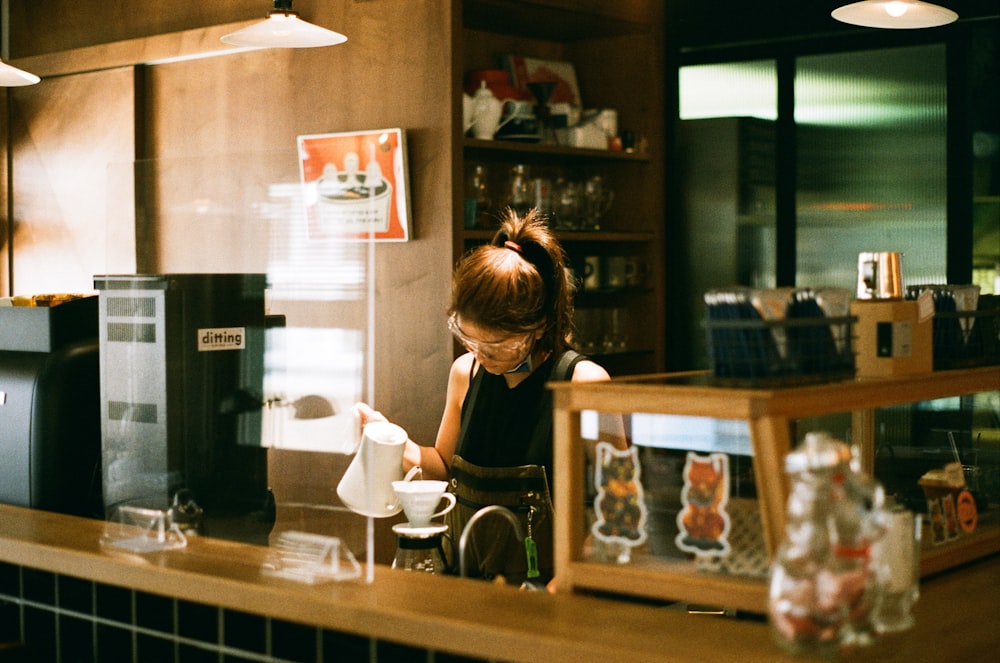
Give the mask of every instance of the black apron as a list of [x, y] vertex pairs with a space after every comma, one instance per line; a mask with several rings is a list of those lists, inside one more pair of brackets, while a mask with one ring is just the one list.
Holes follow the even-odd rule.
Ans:
[[457, 547], [467, 521], [482, 507], [495, 504], [509, 508], [520, 522], [523, 536], [530, 535], [537, 550], [537, 576], [528, 577], [528, 563], [524, 542], [518, 539], [511, 524], [501, 514], [489, 513], [476, 522], [467, 539], [465, 554], [467, 576], [491, 578], [501, 575], [511, 584], [519, 584], [527, 579], [540, 584], [547, 583], [554, 575], [553, 540], [553, 509], [549, 479], [552, 475], [552, 395], [545, 385], [550, 380], [570, 380], [576, 364], [585, 357], [568, 350], [556, 361], [551, 357], [522, 382], [511, 390], [503, 377], [481, 369], [473, 375], [462, 409], [461, 431], [451, 466], [449, 490], [456, 495], [456, 507], [444, 517]]

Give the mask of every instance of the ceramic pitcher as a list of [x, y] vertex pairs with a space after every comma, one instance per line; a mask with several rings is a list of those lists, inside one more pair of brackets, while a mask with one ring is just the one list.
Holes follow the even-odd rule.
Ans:
[[901, 271], [901, 261], [902, 253], [894, 252], [861, 252], [858, 259], [857, 299], [902, 299], [903, 293]]
[[472, 112], [472, 129], [474, 137], [484, 140], [492, 140], [500, 124], [503, 107], [503, 102], [496, 98], [483, 81], [479, 90], [477, 90], [473, 99]]
[[342, 502], [353, 511], [359, 514], [379, 518], [393, 516], [400, 511], [401, 507], [393, 489], [393, 481], [411, 480], [420, 470], [416, 466], [404, 475], [402, 467], [403, 452], [408, 435], [400, 426], [384, 421], [367, 423], [364, 427], [361, 442], [357, 451], [337, 487], [337, 493]]

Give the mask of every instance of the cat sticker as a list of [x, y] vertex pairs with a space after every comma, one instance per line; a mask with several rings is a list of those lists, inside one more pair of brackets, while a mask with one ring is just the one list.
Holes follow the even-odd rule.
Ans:
[[595, 483], [597, 494], [594, 504], [596, 519], [591, 528], [593, 535], [604, 542], [621, 544], [630, 547], [641, 545], [647, 539], [646, 520], [647, 514], [640, 477], [640, 466], [636, 447], [620, 450], [605, 442], [599, 442], [596, 446]]
[[679, 532], [675, 540], [677, 547], [686, 552], [704, 556], [723, 556], [729, 554], [730, 546], [727, 538], [730, 528], [730, 518], [725, 508], [729, 497], [729, 478], [728, 455], [719, 453], [712, 453], [707, 456], [688, 451], [683, 473], [684, 485], [681, 494], [682, 508], [677, 517]]

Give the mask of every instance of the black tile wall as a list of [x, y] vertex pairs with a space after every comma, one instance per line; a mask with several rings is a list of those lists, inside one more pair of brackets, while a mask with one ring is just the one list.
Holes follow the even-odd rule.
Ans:
[[124, 662], [134, 660], [132, 654], [134, 648], [132, 636], [134, 632], [126, 626], [112, 626], [98, 623], [95, 659], [99, 661], [119, 661]]
[[96, 663], [95, 654], [95, 641], [94, 637], [96, 629], [93, 619], [76, 617], [62, 614], [59, 619], [59, 650], [62, 663]]
[[55, 603], [55, 575], [28, 568], [24, 568], [22, 573], [23, 579], [23, 592], [26, 599], [32, 601], [51, 605]]
[[112, 621], [128, 624], [132, 624], [132, 592], [124, 588], [109, 585], [97, 584], [95, 590], [97, 615]]
[[224, 614], [223, 630], [224, 634], [224, 644], [228, 647], [258, 654], [264, 654], [266, 650], [266, 620], [259, 616], [236, 611], [227, 610]]
[[57, 583], [57, 588], [59, 600], [59, 605], [67, 610], [85, 615], [93, 615], [94, 609], [94, 582], [68, 576], [58, 576]]
[[202, 642], [219, 643], [219, 623], [221, 608], [183, 601], [178, 601], [178, 632], [181, 637]]
[[21, 648], [4, 650], [3, 663], [26, 661], [33, 663], [368, 663], [474, 663], [480, 659], [459, 657], [362, 637], [161, 596], [0, 562], [0, 646], [19, 644]]
[[174, 611], [175, 601], [169, 598], [140, 592], [136, 594], [136, 625], [143, 628], [166, 633], [173, 633], [175, 620]]
[[14, 643], [22, 641], [20, 630], [21, 621], [20, 616], [20, 606], [13, 601], [2, 598], [2, 593], [0, 593], [0, 643]]

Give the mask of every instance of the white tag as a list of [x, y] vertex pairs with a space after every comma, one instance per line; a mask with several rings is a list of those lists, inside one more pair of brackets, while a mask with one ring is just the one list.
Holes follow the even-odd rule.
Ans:
[[918, 309], [918, 322], [922, 323], [933, 317], [935, 312], [935, 307], [933, 293], [929, 287], [928, 289], [923, 290], [917, 299]]
[[197, 330], [197, 348], [199, 352], [230, 350], [243, 350], [246, 346], [246, 330], [244, 326], [234, 328], [206, 328]]

